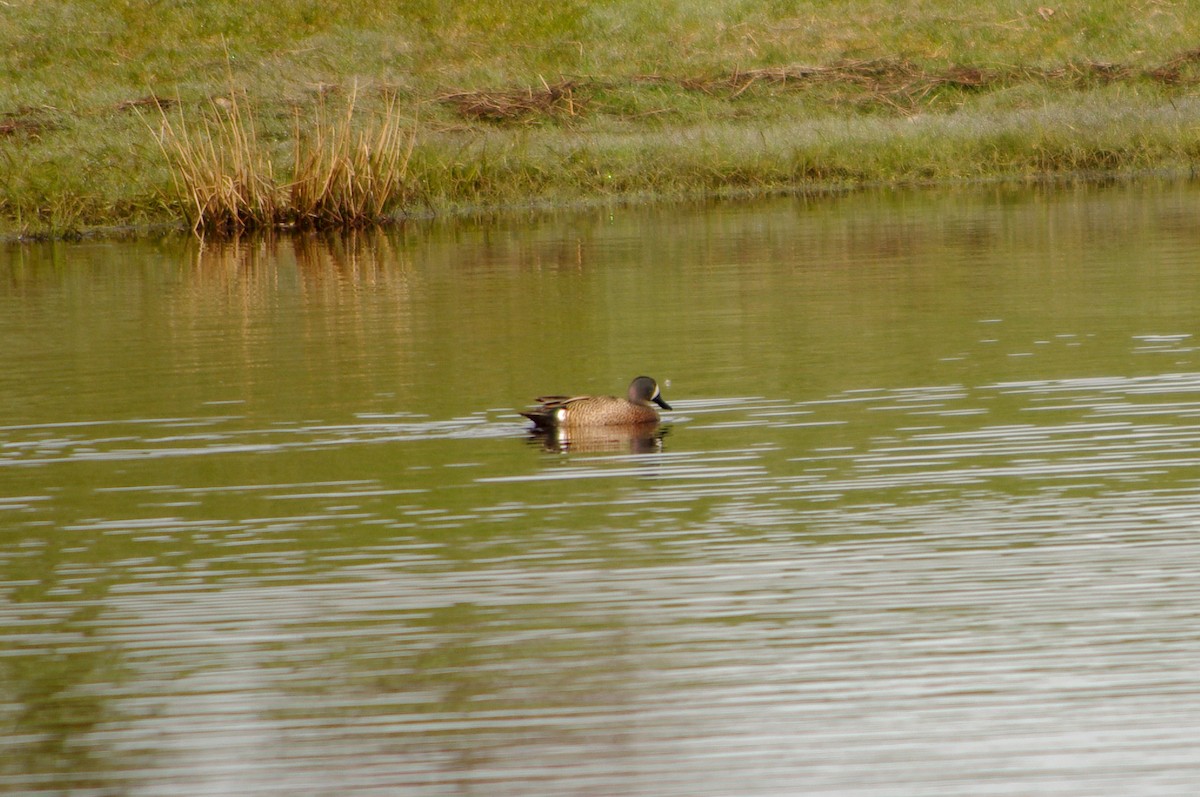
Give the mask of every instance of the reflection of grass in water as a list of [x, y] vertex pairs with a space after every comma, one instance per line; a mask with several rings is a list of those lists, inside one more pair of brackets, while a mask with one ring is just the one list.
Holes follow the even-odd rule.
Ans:
[[[0, 31], [0, 141], [0, 219], [9, 232], [60, 232], [98, 224], [174, 220], [196, 205], [175, 200], [171, 159], [161, 157], [135, 110], [154, 97], [179, 97], [171, 125], [201, 145], [206, 125], [218, 142], [255, 151], [204, 152], [192, 175], [209, 179], [217, 207], [234, 207], [221, 224], [247, 223], [289, 201], [288, 164], [324, 169], [293, 192], [309, 201], [293, 219], [336, 223], [407, 210], [418, 196], [422, 208], [443, 211], [470, 206], [650, 193], [660, 195], [909, 181], [948, 180], [1189, 166], [1200, 150], [1195, 85], [1200, 18], [1163, 6], [1146, 9], [1109, 0], [1082, 8], [1036, 9], [1012, 1], [981, 7], [951, 0], [901, 7], [877, 1], [799, 10], [787, 3], [592, 4], [576, 0], [508, 5], [480, 2], [361, 6], [340, 0], [282, 8], [253, 1], [147, 15], [108, 0], [83, 4], [19, 4], [7, 10]], [[364, 138], [348, 128], [321, 126], [326, 100], [358, 84], [354, 107], [384, 122]], [[394, 196], [382, 178], [350, 199], [311, 202], [314, 187], [345, 185], [350, 174], [360, 181], [365, 165], [406, 181]], [[399, 131], [404, 142], [390, 164], [380, 163], [380, 143]], [[219, 189], [201, 165], [220, 159], [229, 167]], [[319, 149], [300, 157], [295, 147], [297, 127]], [[237, 107], [217, 111], [212, 98], [227, 96], [232, 84]], [[400, 168], [415, 141], [407, 172]]]

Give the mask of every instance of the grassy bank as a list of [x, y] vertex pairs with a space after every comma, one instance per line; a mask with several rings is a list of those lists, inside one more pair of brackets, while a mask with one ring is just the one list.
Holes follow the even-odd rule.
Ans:
[[1043, 6], [1003, 1], [986, 8], [958, 0], [922, 2], [614, 2], [419, 2], [363, 4], [340, 0], [269, 4], [257, 0], [141, 3], [116, 0], [8, 0], [0, 14], [0, 234], [62, 234], [95, 226], [194, 222], [196, 199], [181, 176], [180, 131], [227, 149], [219, 134], [231, 107], [241, 108], [254, 159], [284, 208], [273, 221], [295, 222], [294, 193], [306, 178], [309, 203], [321, 203], [313, 160], [335, 140], [346, 145], [343, 176], [369, 173], [353, 164], [357, 143], [387, 128], [404, 158], [395, 190], [370, 211], [374, 216], [631, 194], [675, 195], [902, 182], [1129, 172], [1151, 169], [1189, 170], [1200, 157], [1200, 2], [1098, 2]]

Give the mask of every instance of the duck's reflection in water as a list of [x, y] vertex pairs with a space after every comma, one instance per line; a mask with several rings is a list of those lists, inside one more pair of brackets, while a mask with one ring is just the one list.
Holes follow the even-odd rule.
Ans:
[[587, 427], [557, 427], [548, 429], [534, 428], [529, 433], [529, 442], [552, 452], [596, 453], [605, 452], [637, 454], [662, 452], [664, 446], [664, 439], [669, 432], [669, 427], [658, 424], [636, 424]]

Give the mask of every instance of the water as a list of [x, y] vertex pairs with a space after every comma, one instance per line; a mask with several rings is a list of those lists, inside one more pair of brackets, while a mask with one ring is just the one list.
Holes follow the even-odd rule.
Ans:
[[[8, 247], [0, 260], [0, 790], [37, 794], [204, 794], [625, 795], [1191, 794], [1199, 777], [1200, 700], [1193, 681], [1200, 654], [1200, 360], [1196, 352], [1200, 191], [1184, 185], [1029, 191], [998, 189], [593, 211], [468, 224], [421, 224], [393, 234], [200, 246], [185, 240]], [[514, 411], [542, 392], [617, 392], [641, 372], [657, 377], [675, 410], [653, 435], [538, 440]]]

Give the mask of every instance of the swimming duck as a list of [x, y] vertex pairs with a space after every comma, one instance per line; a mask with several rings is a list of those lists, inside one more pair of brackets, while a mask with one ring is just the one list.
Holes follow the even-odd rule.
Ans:
[[567, 427], [654, 424], [660, 422], [660, 415], [653, 405], [669, 410], [673, 408], [662, 398], [656, 381], [648, 376], [639, 376], [633, 380], [629, 386], [626, 399], [610, 396], [545, 396], [536, 398], [538, 409], [520, 414], [533, 421], [537, 429], [550, 429]]

